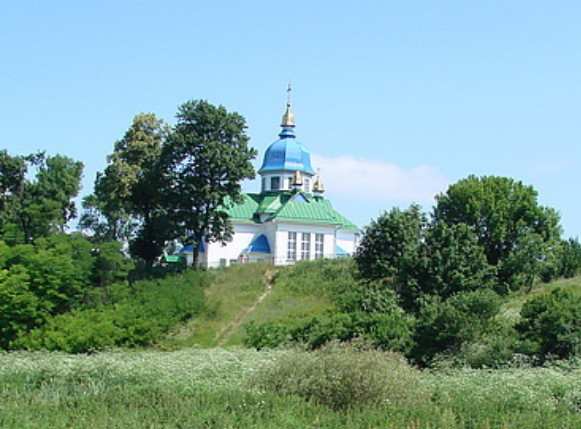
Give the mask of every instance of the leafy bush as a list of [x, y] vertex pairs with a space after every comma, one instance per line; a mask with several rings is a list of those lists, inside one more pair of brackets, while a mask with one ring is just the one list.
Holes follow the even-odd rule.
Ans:
[[554, 289], [550, 294], [537, 295], [525, 303], [521, 311], [522, 320], [515, 326], [522, 340], [522, 348], [525, 353], [538, 355], [543, 358], [552, 355], [565, 358], [581, 353], [581, 297], [574, 296], [568, 289]]
[[493, 317], [499, 312], [500, 302], [498, 295], [490, 290], [477, 290], [479, 291], [457, 293], [444, 302], [438, 296], [424, 302], [417, 320], [417, 326], [414, 337], [416, 345], [410, 354], [420, 363], [426, 364], [439, 353], [446, 352], [457, 352], [462, 344], [475, 341], [491, 327]]
[[174, 276], [159, 280], [137, 282], [132, 289], [128, 284], [118, 284], [111, 288], [111, 303], [88, 309], [81, 309], [49, 319], [46, 325], [21, 336], [15, 343], [15, 347], [34, 349], [62, 350], [67, 352], [76, 353], [116, 346], [144, 346], [154, 342], [175, 325], [204, 310], [205, 300], [203, 289], [211, 277], [206, 272], [189, 272], [183, 275]]
[[436, 357], [430, 364], [432, 367], [443, 368], [473, 368], [477, 369], [490, 368], [523, 367], [521, 366], [531, 366], [531, 359], [524, 355], [515, 354], [515, 348], [517, 341], [516, 335], [512, 327], [499, 327], [499, 328], [481, 335], [473, 341], [462, 343], [457, 351], [449, 353], [444, 352]]
[[245, 325], [246, 333], [245, 344], [258, 349], [276, 347], [293, 342], [302, 344], [311, 349], [316, 349], [334, 340], [348, 341], [358, 337], [362, 337], [378, 348], [407, 352], [412, 344], [413, 319], [409, 316], [397, 305], [395, 293], [383, 285], [377, 284], [363, 285], [353, 283], [338, 286], [334, 298], [338, 308], [323, 315], [300, 320], [285, 320], [278, 322], [252, 323]]
[[245, 344], [258, 350], [267, 349], [272, 349], [288, 343], [292, 341], [291, 329], [283, 325], [270, 322], [266, 322], [258, 324], [253, 321], [243, 326], [246, 334]]
[[429, 396], [429, 389], [420, 381], [420, 373], [408, 366], [404, 359], [396, 354], [358, 347], [356, 344], [334, 343], [314, 352], [293, 352], [284, 355], [272, 364], [257, 373], [254, 378], [253, 385], [262, 390], [285, 396], [298, 396], [308, 400], [313, 400], [336, 410], [341, 410], [368, 405], [382, 405], [409, 406], [426, 401]]

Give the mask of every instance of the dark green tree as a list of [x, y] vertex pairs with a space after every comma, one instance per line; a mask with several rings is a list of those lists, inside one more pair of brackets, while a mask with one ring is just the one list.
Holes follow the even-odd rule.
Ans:
[[[535, 274], [539, 272], [536, 265], [549, 258], [558, 243], [561, 231], [559, 224], [559, 215], [555, 210], [539, 205], [536, 190], [510, 178], [490, 176], [479, 177], [470, 176], [448, 187], [447, 192], [436, 196], [437, 203], [434, 209], [434, 221], [454, 225], [463, 223], [471, 227], [478, 238], [478, 243], [483, 247], [488, 263], [498, 268], [497, 275], [501, 289], [510, 289], [515, 278], [522, 277], [523, 271], [531, 269], [531, 264], [535, 267], [529, 274]], [[527, 264], [513, 263], [509, 258], [522, 260], [527, 258]]]
[[[83, 163], [58, 155], [46, 158], [43, 153], [13, 157], [3, 151], [0, 155], [0, 184], [3, 195], [1, 204], [0, 227], [3, 239], [9, 244], [30, 243], [39, 238], [46, 237], [65, 230], [68, 221], [76, 217], [75, 207], [72, 199], [79, 193], [83, 167]], [[39, 170], [33, 179], [26, 177], [30, 166], [36, 166]]]
[[418, 205], [413, 204], [406, 211], [395, 208], [388, 212], [383, 213], [378, 219], [373, 221], [366, 227], [355, 257], [358, 272], [361, 278], [368, 280], [380, 280], [388, 278], [396, 279], [396, 286], [403, 286], [401, 282], [413, 275], [414, 268], [418, 261], [421, 242], [427, 226], [426, 217]]
[[140, 114], [135, 117], [131, 126], [122, 139], [116, 142], [113, 153], [108, 157], [109, 164], [103, 173], [98, 174], [95, 184], [95, 193], [84, 200], [85, 213], [81, 221], [81, 227], [92, 229], [97, 240], [105, 241], [116, 240], [129, 240], [131, 253], [151, 266], [162, 253], [166, 243], [171, 237], [171, 230], [166, 214], [163, 185], [161, 181], [160, 159], [163, 143], [168, 130], [154, 114]]
[[561, 251], [561, 258], [559, 268], [559, 275], [560, 275], [566, 278], [571, 278], [578, 274], [581, 269], [581, 244], [577, 238], [571, 238], [562, 242]]
[[251, 161], [256, 155], [256, 151], [248, 146], [249, 138], [246, 134], [246, 120], [236, 112], [229, 112], [222, 106], [216, 107], [206, 101], [199, 100], [187, 102], [180, 106], [177, 115], [178, 120], [173, 132], [164, 148], [162, 157], [164, 165], [164, 192], [167, 206], [171, 211], [171, 222], [180, 238], [186, 243], [194, 244], [194, 266], [198, 267], [199, 255], [199, 246], [202, 240], [225, 242], [232, 237], [232, 229], [228, 216], [222, 209], [228, 205], [241, 201], [241, 180], [253, 178], [255, 174]]
[[417, 277], [416, 287], [407, 288], [401, 291], [408, 308], [424, 295], [436, 295], [445, 299], [458, 292], [465, 292], [494, 287], [495, 269], [487, 263], [483, 250], [478, 244], [477, 239], [471, 228], [465, 224], [449, 225], [440, 222], [430, 225], [422, 242], [417, 270]]

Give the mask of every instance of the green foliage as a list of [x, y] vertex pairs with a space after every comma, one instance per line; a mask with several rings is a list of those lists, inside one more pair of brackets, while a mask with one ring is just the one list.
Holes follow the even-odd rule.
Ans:
[[232, 229], [227, 213], [221, 210], [222, 206], [238, 202], [240, 198], [241, 188], [240, 182], [244, 179], [254, 178], [255, 172], [250, 161], [256, 156], [256, 151], [248, 146], [249, 139], [245, 132], [246, 126], [244, 118], [237, 113], [230, 113], [223, 106], [216, 107], [206, 101], [198, 100], [187, 102], [180, 106], [177, 115], [178, 121], [163, 149], [161, 158], [164, 184], [165, 204], [172, 215], [171, 222], [178, 236], [186, 243], [191, 242], [196, 246], [194, 253], [194, 267], [198, 262], [198, 246], [202, 240], [225, 242], [232, 236]]
[[427, 386], [422, 383], [418, 373], [408, 366], [400, 356], [390, 353], [361, 349], [354, 345], [335, 343], [311, 353], [297, 352], [284, 355], [269, 367], [255, 375], [255, 385], [263, 390], [285, 396], [297, 396], [323, 404], [335, 410], [345, 410], [370, 405], [379, 406], [387, 404], [402, 407], [428, 399], [429, 393]]
[[205, 308], [205, 297], [202, 289], [209, 283], [209, 275], [202, 272], [189, 272], [183, 275], [169, 276], [164, 279], [138, 282], [131, 286], [124, 284], [116, 284], [111, 290], [109, 303], [93, 308], [81, 309], [49, 319], [45, 325], [21, 336], [14, 346], [32, 349], [62, 350], [71, 353], [77, 353], [117, 346], [137, 347], [149, 345], [157, 341], [166, 333], [177, 324], [185, 321]]
[[246, 334], [245, 339], [245, 344], [258, 350], [268, 349], [272, 349], [287, 345], [293, 340], [292, 329], [284, 325], [271, 322], [258, 323], [251, 321], [243, 326]]
[[566, 278], [571, 278], [578, 274], [581, 269], [581, 244], [578, 239], [569, 238], [571, 239], [562, 241], [561, 257], [559, 269], [559, 275]]
[[163, 144], [167, 131], [162, 121], [153, 114], [140, 114], [135, 117], [131, 126], [122, 139], [115, 143], [114, 151], [108, 158], [109, 164], [103, 173], [99, 173], [95, 182], [95, 193], [84, 200], [85, 213], [81, 221], [81, 227], [92, 229], [96, 241], [125, 240], [130, 239], [130, 252], [150, 267], [162, 253], [167, 241], [173, 237], [171, 226], [168, 222], [166, 205], [164, 201], [165, 194], [163, 184], [160, 180], [161, 172], [160, 158]]
[[92, 250], [94, 260], [91, 281], [94, 286], [106, 287], [116, 282], [125, 280], [130, 272], [133, 268], [133, 264], [123, 254], [121, 250], [122, 243], [113, 241], [115, 242], [105, 242], [97, 244]]
[[530, 284], [532, 278], [543, 270], [537, 266], [551, 255], [560, 235], [559, 216], [555, 210], [543, 207], [538, 204], [536, 191], [531, 187], [509, 178], [489, 176], [480, 177], [470, 176], [450, 186], [447, 192], [436, 197], [437, 203], [434, 209], [434, 222], [443, 222], [449, 225], [466, 224], [473, 229], [490, 265], [497, 267], [498, 283], [506, 289], [522, 287]]
[[426, 225], [426, 218], [418, 205], [411, 205], [408, 209], [403, 211], [397, 208], [383, 214], [376, 220], [366, 227], [355, 257], [359, 274], [363, 279], [376, 280], [387, 278], [405, 279], [410, 270], [414, 266], [418, 256], [420, 242]]
[[493, 327], [493, 329], [480, 335], [473, 341], [461, 343], [459, 350], [453, 353], [443, 353], [430, 363], [432, 367], [441, 368], [447, 368], [451, 367], [460, 368], [475, 368], [479, 369], [492, 368], [496, 369], [500, 368], [518, 366], [528, 366], [533, 362], [524, 355], [515, 354], [516, 345], [518, 340], [512, 327], [508, 328], [502, 327]]
[[131, 266], [121, 253], [119, 243], [104, 243], [96, 247], [78, 234], [67, 235], [60, 234], [45, 238], [38, 238], [34, 244], [17, 245], [10, 247], [0, 241], [0, 321], [0, 348], [9, 348], [16, 337], [42, 325], [45, 321], [53, 316], [65, 313], [81, 305], [93, 294], [93, 290], [96, 286], [107, 287], [116, 279], [123, 278]]
[[535, 354], [543, 358], [553, 355], [562, 358], [574, 356], [581, 352], [581, 297], [575, 296], [568, 290], [559, 288], [554, 290], [549, 294], [540, 294], [533, 297], [524, 304], [521, 313], [522, 320], [516, 326], [523, 342], [523, 351], [530, 354]]
[[349, 258], [344, 258], [340, 259], [322, 259], [315, 261], [299, 261], [293, 265], [287, 266], [279, 270], [275, 280], [277, 288], [282, 289], [292, 295], [328, 296], [340, 294], [351, 289], [355, 282], [353, 278], [353, 261]]
[[[11, 245], [30, 243], [37, 239], [49, 236], [63, 231], [68, 221], [76, 216], [75, 206], [72, 200], [78, 193], [80, 189], [80, 181], [82, 176], [83, 164], [66, 157], [58, 155], [51, 157], [45, 157], [44, 153], [15, 157], [8, 155], [6, 151], [0, 151], [0, 189], [2, 196], [0, 203], [0, 239]], [[27, 177], [29, 166], [38, 168], [34, 180]]]
[[416, 311], [421, 300], [427, 296], [437, 296], [446, 299], [456, 293], [492, 288], [494, 284], [494, 277], [495, 269], [487, 264], [482, 248], [478, 244], [471, 228], [464, 224], [459, 224], [451, 226], [441, 223], [436, 223], [427, 228], [420, 244], [419, 256], [407, 275], [408, 279], [405, 286], [400, 287], [399, 292], [404, 308], [409, 310]]
[[445, 301], [438, 297], [433, 297], [425, 300], [422, 305], [417, 320], [417, 324], [414, 337], [415, 346], [411, 353], [412, 357], [422, 364], [428, 364], [437, 354], [449, 351], [458, 351], [462, 344], [475, 341], [492, 327], [493, 317], [499, 312], [500, 302], [498, 295], [492, 291], [484, 289], [471, 292], [459, 292]]
[[279, 291], [284, 291], [289, 299], [296, 295], [317, 296], [330, 296], [336, 307], [320, 315], [297, 318], [286, 318], [276, 321], [271, 320], [261, 323], [251, 322], [244, 326], [246, 333], [245, 344], [258, 349], [278, 347], [292, 343], [299, 343], [310, 349], [316, 349], [334, 340], [348, 341], [360, 336], [378, 348], [401, 351], [407, 351], [411, 347], [412, 339], [413, 320], [398, 306], [396, 294], [388, 287], [380, 283], [359, 284], [353, 279], [352, 272], [353, 266], [350, 260], [321, 260], [319, 261], [298, 263], [280, 270], [274, 288]]

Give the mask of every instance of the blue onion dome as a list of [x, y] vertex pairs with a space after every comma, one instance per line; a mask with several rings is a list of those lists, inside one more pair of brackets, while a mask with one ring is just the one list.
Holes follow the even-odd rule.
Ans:
[[282, 130], [279, 135], [279, 139], [270, 145], [266, 151], [263, 163], [258, 173], [262, 173], [270, 171], [299, 171], [311, 174], [316, 174], [311, 164], [310, 153], [302, 143], [296, 139], [294, 132], [295, 122], [294, 115], [291, 111], [291, 106], [289, 102], [282, 120]]

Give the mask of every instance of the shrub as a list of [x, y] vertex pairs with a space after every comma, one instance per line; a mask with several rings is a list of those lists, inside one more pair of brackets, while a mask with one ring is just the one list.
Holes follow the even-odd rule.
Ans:
[[252, 321], [245, 325], [244, 326], [246, 336], [244, 341], [247, 346], [255, 348], [258, 350], [276, 348], [289, 342], [292, 341], [292, 336], [289, 328], [285, 326], [271, 322], [260, 323], [259, 324]]
[[421, 308], [414, 337], [416, 344], [411, 354], [420, 363], [427, 364], [438, 354], [445, 352], [457, 352], [462, 344], [475, 341], [491, 327], [493, 317], [497, 314], [500, 307], [500, 301], [498, 295], [490, 290], [477, 290], [479, 291], [457, 293], [447, 300], [443, 301], [437, 297], [426, 300]]
[[521, 311], [522, 320], [515, 326], [522, 340], [522, 348], [525, 353], [546, 357], [550, 355], [566, 358], [573, 356], [581, 352], [581, 297], [574, 296], [568, 289], [554, 289], [550, 294], [537, 295], [525, 303]]
[[198, 313], [204, 309], [205, 299], [203, 288], [210, 278], [208, 273], [198, 271], [174, 276], [169, 276], [162, 280], [136, 282], [133, 288], [126, 284], [117, 284], [110, 288], [110, 304], [87, 309], [81, 309], [49, 319], [44, 326], [21, 336], [14, 344], [15, 348], [60, 350], [75, 353], [101, 349], [114, 346], [145, 346], [159, 340], [161, 336], [174, 326]]
[[402, 357], [394, 353], [371, 350], [353, 343], [333, 343], [321, 349], [313, 352], [294, 351], [284, 355], [272, 364], [262, 369], [254, 376], [252, 384], [261, 390], [285, 396], [297, 396], [323, 404], [335, 410], [342, 410], [369, 405], [381, 405], [410, 406], [426, 401], [429, 396], [428, 387], [421, 382], [419, 372], [411, 368]]

